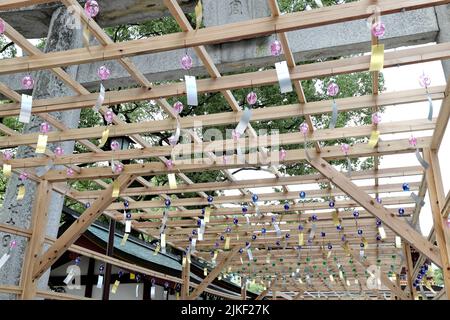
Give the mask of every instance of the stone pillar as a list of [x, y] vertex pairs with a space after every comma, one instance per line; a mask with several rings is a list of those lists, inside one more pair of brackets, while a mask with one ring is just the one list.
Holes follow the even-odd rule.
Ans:
[[[441, 6], [437, 6], [435, 9], [438, 22], [439, 29], [439, 33], [437, 37], [437, 43], [441, 43], [450, 42], [450, 5], [443, 5]], [[442, 63], [444, 71], [445, 76], [447, 80], [450, 78], [450, 60], [443, 60]]]
[[[270, 16], [271, 14], [267, 0], [224, 0], [220, 1], [214, 0], [204, 0], [203, 5], [204, 10], [203, 14], [204, 18], [204, 25], [208, 27], [233, 23]], [[269, 41], [272, 37], [261, 38], [241, 41], [230, 43], [225, 43], [220, 45], [208, 46], [208, 52], [217, 60], [223, 62], [232, 62], [244, 60], [250, 61], [256, 57], [268, 55], [268, 47]]]
[[[25, 181], [26, 193], [24, 199], [20, 201], [16, 200], [19, 181], [18, 176], [14, 174], [9, 180], [3, 205], [0, 212], [0, 223], [9, 223], [13, 220], [17, 228], [29, 229], [32, 211], [37, 184], [31, 181]], [[81, 30], [72, 29], [65, 24], [69, 16], [65, 8], [58, 8], [53, 12], [46, 43], [45, 52], [66, 50], [81, 47]], [[33, 91], [33, 99], [41, 99], [62, 96], [74, 95], [75, 93], [50, 71], [40, 71], [33, 75], [35, 82], [35, 87]], [[10, 236], [17, 241], [17, 246], [13, 251], [10, 258], [0, 271], [0, 285], [19, 285], [23, 261], [27, 246], [27, 239], [16, 236]], [[51, 199], [48, 209], [48, 216], [47, 237], [57, 237], [64, 197], [52, 191]], [[51, 113], [54, 117], [58, 119], [68, 128], [78, 128], [80, 110]], [[37, 116], [32, 116], [30, 123], [24, 126], [23, 133], [39, 132], [39, 127], [43, 120]], [[36, 156], [33, 148], [25, 146], [17, 149], [16, 158], [24, 158]], [[59, 144], [70, 155], [73, 151], [75, 142], [63, 142], [65, 143], [48, 145], [49, 149], [54, 150]], [[38, 284], [39, 289], [47, 289], [49, 270], [41, 278]], [[65, 69], [72, 78], [76, 77], [78, 66], [72, 66]], [[0, 294], [0, 300], [15, 299], [16, 295]], [[0, 246], [0, 256], [8, 249]], [[0, 237], [4, 237], [5, 233], [0, 233]]]

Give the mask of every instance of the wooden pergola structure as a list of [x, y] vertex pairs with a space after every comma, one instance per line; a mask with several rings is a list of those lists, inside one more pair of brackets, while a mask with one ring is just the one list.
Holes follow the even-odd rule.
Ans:
[[[35, 200], [31, 230], [25, 230], [2, 224], [0, 231], [28, 237], [29, 242], [19, 287], [0, 286], [1, 291], [17, 293], [26, 300], [36, 297], [58, 298], [58, 294], [36, 291], [36, 281], [67, 249], [121, 266], [126, 263], [73, 245], [77, 238], [102, 214], [124, 223], [123, 200], [129, 201], [133, 229], [159, 239], [166, 198], [171, 200], [165, 237], [169, 245], [184, 251], [205, 212], [187, 207], [204, 205], [211, 217], [205, 224], [204, 240], [197, 240], [196, 249], [191, 255], [212, 265], [202, 283], [194, 288], [189, 283], [189, 261], [184, 262], [182, 279], [170, 279], [183, 285], [182, 299], [196, 299], [220, 274], [237, 273], [243, 278], [263, 283], [266, 288], [257, 299], [270, 295], [287, 299], [307, 299], [314, 293], [326, 292], [336, 299], [347, 294], [363, 298], [379, 294], [377, 289], [369, 288], [366, 281], [371, 265], [379, 266], [381, 287], [399, 299], [413, 299], [418, 295], [412, 283], [425, 259], [443, 269], [446, 296], [450, 299], [450, 231], [445, 226], [450, 209], [450, 194], [445, 195], [437, 156], [450, 116], [450, 85], [427, 88], [433, 99], [443, 101], [439, 115], [430, 122], [426, 119], [365, 126], [314, 130], [312, 116], [330, 112], [330, 101], [306, 102], [301, 80], [369, 70], [370, 56], [359, 56], [298, 66], [290, 50], [286, 32], [369, 17], [368, 7], [376, 4], [383, 15], [450, 3], [438, 0], [365, 0], [307, 11], [281, 15], [276, 0], [268, 0], [273, 16], [222, 26], [193, 29], [175, 0], [164, 0], [183, 32], [115, 44], [94, 20], [82, 13], [82, 21], [100, 45], [60, 52], [42, 53], [8, 24], [4, 33], [28, 55], [0, 61], [0, 75], [38, 70], [51, 70], [79, 95], [33, 100], [32, 113], [52, 125], [54, 131], [48, 132], [48, 142], [75, 141], [85, 146], [89, 152], [58, 157], [47, 150], [44, 157], [6, 160], [16, 174], [24, 172], [39, 185]], [[192, 129], [199, 120], [204, 127], [238, 124], [243, 112], [231, 90], [276, 84], [278, 80], [275, 70], [269, 70], [222, 76], [204, 46], [266, 36], [278, 34], [298, 99], [296, 104], [253, 109], [251, 121], [265, 121], [303, 116], [310, 129], [307, 139], [313, 148], [289, 150], [281, 163], [309, 163], [318, 173], [310, 175], [285, 177], [272, 166], [273, 178], [238, 181], [226, 170], [245, 166], [235, 154], [228, 161], [207, 153], [192, 163], [174, 160], [174, 166], [165, 165], [174, 150], [172, 146], [152, 146], [140, 134], [176, 130], [177, 123], [193, 137], [194, 143], [182, 146], [185, 154], [194, 154], [197, 145], [209, 146]], [[162, 120], [128, 124], [116, 115], [109, 131], [109, 137], [128, 136], [138, 147], [132, 150], [104, 151], [88, 140], [101, 138], [106, 127], [69, 129], [48, 113], [91, 107], [96, 104], [98, 93], [90, 92], [69, 76], [61, 67], [114, 59], [123, 66], [140, 87], [107, 92], [100, 113], [105, 114], [109, 105], [154, 99], [168, 117]], [[198, 93], [221, 92], [230, 106], [230, 112], [180, 117], [165, 99], [187, 93], [183, 82], [153, 86], [128, 57], [192, 47], [211, 77], [197, 81]], [[429, 130], [433, 136], [418, 138], [417, 146], [430, 166], [426, 170], [421, 166], [378, 169], [380, 156], [396, 154], [414, 154], [417, 150], [405, 139], [379, 141], [375, 149], [363, 142], [353, 145], [347, 155], [351, 158], [375, 157], [375, 167], [370, 170], [354, 172], [350, 177], [335, 169], [328, 161], [345, 158], [339, 146], [323, 147], [321, 141], [355, 137], [369, 137], [376, 128], [382, 135]], [[372, 107], [375, 113], [380, 107], [427, 101], [426, 89], [418, 89], [387, 93], [378, 93], [378, 72], [373, 72], [373, 91], [371, 95], [336, 99], [340, 113]], [[58, 240], [45, 238], [46, 219], [49, 196], [52, 190], [81, 203], [90, 202], [90, 206]], [[428, 189], [435, 231], [427, 240], [407, 220], [417, 223], [421, 207], [409, 196], [384, 196], [381, 204], [376, 200], [377, 194], [401, 192], [402, 184], [384, 184], [379, 182], [381, 178], [423, 176], [422, 183], [411, 183], [409, 188], [423, 198]], [[385, 53], [385, 68], [450, 58], [450, 42]], [[39, 134], [22, 134], [0, 125], [5, 136], [0, 138], [0, 149], [28, 145], [35, 146]], [[264, 165], [262, 154], [269, 145], [258, 137], [250, 124], [244, 137], [239, 138], [240, 143], [258, 150], [245, 154], [246, 159], [257, 159], [254, 165]], [[0, 83], [0, 92], [12, 101], [0, 106], [0, 117], [19, 116], [21, 95]], [[229, 182], [194, 183], [184, 173], [221, 169]], [[176, 189], [166, 186], [154, 186], [142, 176], [176, 174], [179, 183]], [[0, 3], [0, 11], [55, 1], [49, 0], [5, 0]], [[92, 165], [113, 159], [120, 160], [140, 159], [139, 163], [126, 165], [121, 173], [114, 173], [111, 168]], [[329, 188], [307, 191], [305, 201], [295, 192], [289, 191], [289, 186], [325, 182]], [[104, 189], [94, 191], [79, 191], [67, 186], [67, 181], [92, 180]], [[282, 187], [283, 192], [259, 194], [259, 206], [252, 205], [252, 194], [246, 188]], [[300, 132], [279, 134], [280, 145], [292, 145], [304, 142]], [[72, 168], [75, 174], [68, 176], [65, 169], [51, 169], [41, 176], [36, 175], [36, 168], [48, 165], [50, 159], [54, 164]], [[215, 196], [211, 204], [205, 191], [240, 189], [239, 196]], [[364, 255], [360, 254], [361, 237], [357, 234], [352, 210], [359, 207], [358, 225], [364, 227]], [[210, 142], [215, 151], [235, 150], [236, 140]], [[135, 201], [138, 195], [160, 195], [160, 201]], [[406, 270], [407, 286], [402, 291], [399, 276], [403, 266]], [[276, 232], [271, 222], [276, 213], [281, 218], [280, 233]], [[377, 218], [381, 221], [387, 236], [378, 240]], [[125, 266], [142, 273], [166, 276], [137, 266]], [[175, 195], [186, 192], [197, 193], [193, 198], [177, 199]], [[242, 215], [241, 203], [248, 204], [248, 223]], [[372, 185], [358, 187], [354, 180], [372, 180]], [[414, 267], [411, 256], [411, 248], [421, 255]], [[233, 228], [226, 241], [218, 240], [228, 227]], [[66, 6], [80, 6], [76, 0], [60, 0]], [[268, 149], [266, 156], [278, 155], [279, 151]], [[398, 215], [397, 208], [407, 206], [404, 215]], [[253, 260], [248, 259], [246, 248], [252, 248]], [[335, 199], [333, 208], [323, 199]], [[316, 235], [307, 241], [312, 229], [317, 229]], [[43, 243], [50, 244], [50, 248], [43, 253]], [[136, 180], [142, 187], [129, 187]], [[235, 217], [240, 218], [237, 226], [232, 222]], [[320, 231], [326, 233], [326, 241], [321, 238]], [[327, 248], [326, 243], [333, 244], [332, 252]], [[284, 209], [285, 201], [289, 202], [289, 210]], [[104, 180], [111, 178], [115, 181], [109, 184]], [[396, 236], [403, 240], [400, 248]], [[60, 294], [59, 298], [76, 298]], [[213, 252], [215, 264], [210, 264]], [[317, 212], [318, 222], [312, 218]], [[373, 45], [379, 40], [373, 36]]]

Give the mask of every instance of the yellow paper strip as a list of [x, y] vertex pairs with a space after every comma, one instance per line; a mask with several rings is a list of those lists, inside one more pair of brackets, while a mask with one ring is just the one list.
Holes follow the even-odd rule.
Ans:
[[134, 280], [135, 278], [135, 274], [134, 273], [130, 273], [130, 280]]
[[119, 197], [120, 191], [120, 187], [119, 182], [120, 181], [116, 180], [113, 182], [113, 186], [112, 197], [115, 198]]
[[24, 198], [26, 190], [24, 185], [20, 185], [22, 186], [19, 186], [17, 198], [17, 200], [22, 200]]
[[369, 141], [368, 144], [371, 148], [376, 148], [374, 147], [378, 144], [380, 133], [380, 132], [376, 130], [373, 130]]
[[153, 254], [153, 255], [157, 255], [159, 253], [160, 249], [160, 244], [158, 244]]
[[372, 48], [372, 53], [371, 58], [370, 67], [369, 71], [373, 72], [374, 71], [379, 71], [383, 70], [384, 64], [384, 44], [379, 44], [377, 45], [373, 45]]
[[170, 189], [177, 189], [177, 184], [175, 174], [171, 173], [172, 174], [168, 174], [168, 180]]
[[213, 260], [217, 260], [216, 259], [218, 255], [218, 251], [216, 250], [215, 250], [213, 258]]
[[208, 270], [205, 266], [204, 271], [204, 276], [207, 276], [208, 274]]
[[226, 236], [226, 237], [224, 249], [227, 250], [230, 248], [230, 239], [231, 239], [229, 235]]
[[124, 246], [129, 236], [129, 233], [125, 233], [121, 241], [120, 245], [123, 246]]
[[3, 166], [3, 175], [8, 178], [11, 177], [12, 167], [11, 165], [4, 163]]
[[206, 207], [208, 208], [205, 208], [205, 212], [204, 219], [205, 223], [209, 223], [210, 219], [210, 215], [211, 211], [210, 207]]
[[200, 27], [202, 22], [203, 16], [203, 9], [202, 2], [203, 1], [199, 0], [195, 8], [196, 20], [196, 29], [197, 31]]
[[38, 137], [37, 146], [35, 152], [35, 153], [40, 154], [46, 153], [45, 152], [47, 144], [48, 136], [46, 135], [39, 135]]
[[185, 266], [187, 261], [186, 257], [183, 257], [182, 262], [182, 266], [184, 267]]
[[120, 284], [120, 281], [118, 280], [116, 280], [111, 290], [111, 291], [114, 295], [116, 293], [118, 288]]
[[108, 139], [109, 135], [109, 128], [107, 128], [103, 131], [102, 135], [102, 139], [101, 137], [100, 143], [98, 147], [101, 148], [103, 148], [105, 145]]
[[191, 261], [191, 257], [190, 253], [188, 253], [187, 257], [187, 261], [190, 265]]
[[298, 234], [298, 244], [299, 246], [303, 246], [304, 244], [304, 235], [305, 234], [302, 233]]
[[332, 217], [334, 225], [334, 226], [338, 226], [340, 223], [339, 219], [339, 215], [338, 212], [334, 212], [332, 213]]
[[178, 291], [176, 293], [176, 300], [179, 300], [180, 299], [180, 295]]

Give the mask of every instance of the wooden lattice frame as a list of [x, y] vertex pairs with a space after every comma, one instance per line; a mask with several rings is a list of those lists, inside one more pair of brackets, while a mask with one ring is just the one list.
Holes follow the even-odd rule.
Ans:
[[[450, 115], [449, 86], [428, 88], [434, 99], [444, 99], [439, 116], [431, 122], [426, 121], [400, 122], [377, 126], [380, 133], [394, 133], [434, 129], [433, 137], [419, 139], [418, 144], [431, 166], [425, 175], [421, 167], [379, 170], [377, 159], [374, 170], [356, 173], [353, 178], [375, 179], [374, 185], [366, 188], [355, 188], [351, 181], [335, 170], [324, 160], [343, 158], [338, 147], [321, 148], [320, 141], [349, 137], [370, 136], [371, 126], [313, 131], [311, 116], [329, 112], [329, 101], [307, 103], [300, 80], [368, 70], [370, 57], [365, 56], [311, 64], [297, 67], [284, 32], [368, 17], [367, 7], [376, 3], [384, 14], [450, 3], [450, 1], [364, 1], [281, 16], [276, 0], [269, 0], [272, 17], [194, 31], [175, 0], [164, 0], [165, 4], [182, 29], [181, 33], [115, 44], [93, 20], [82, 14], [82, 19], [101, 45], [95, 47], [43, 54], [8, 24], [5, 34], [26, 52], [29, 56], [0, 61], [0, 74], [34, 70], [50, 69], [79, 95], [74, 97], [55, 98], [33, 101], [33, 111], [59, 131], [49, 133], [49, 142], [75, 140], [85, 146], [92, 152], [56, 158], [47, 150], [47, 158], [54, 158], [54, 163], [69, 166], [77, 172], [70, 178], [62, 170], [51, 170], [40, 178], [32, 170], [46, 163], [46, 158], [15, 159], [10, 162], [16, 173], [26, 171], [40, 186], [37, 192], [44, 194], [53, 190], [82, 203], [96, 199], [75, 224], [57, 240], [46, 239], [53, 244], [46, 253], [40, 254], [44, 240], [42, 220], [36, 218], [48, 204], [45, 197], [38, 194], [33, 215], [33, 224], [31, 232], [1, 225], [1, 230], [31, 238], [19, 288], [3, 288], [3, 291], [20, 293], [24, 299], [46, 294], [35, 289], [35, 281], [66, 249], [163, 278], [167, 276], [124, 263], [74, 246], [75, 241], [101, 213], [119, 221], [123, 220], [119, 204], [112, 204], [111, 187], [101, 179], [114, 177], [119, 180], [122, 198], [130, 201], [130, 208], [142, 210], [132, 218], [158, 219], [163, 215], [147, 209], [163, 206], [169, 194], [189, 191], [198, 193], [199, 198], [172, 200], [175, 211], [170, 211], [170, 217], [187, 217], [187, 220], [168, 220], [167, 242], [177, 248], [184, 248], [200, 214], [199, 210], [187, 210], [184, 206], [207, 204], [205, 191], [221, 189], [240, 189], [242, 196], [216, 197], [205, 235], [205, 240], [197, 244], [199, 258], [207, 260], [217, 237], [230, 222], [230, 216], [237, 215], [239, 210], [220, 208], [220, 204], [250, 202], [251, 195], [246, 188], [257, 186], [282, 186], [284, 193], [264, 194], [259, 197], [263, 200], [292, 200], [298, 198], [288, 185], [330, 180], [329, 189], [308, 192], [311, 197], [332, 197], [347, 194], [353, 201], [336, 201], [335, 210], [362, 205], [367, 211], [361, 211], [360, 225], [374, 225], [373, 215], [379, 216], [387, 228], [386, 245], [376, 246], [375, 230], [365, 233], [370, 249], [366, 250], [367, 260], [360, 261], [356, 252], [350, 251], [356, 265], [341, 262], [345, 269], [356, 268], [359, 274], [379, 257], [384, 268], [391, 263], [390, 256], [402, 251], [394, 248], [394, 231], [423, 254], [412, 271], [412, 265], [407, 266], [409, 279], [413, 279], [425, 257], [443, 268], [448, 298], [450, 285], [448, 232], [443, 227], [443, 219], [448, 216], [450, 195], [444, 196], [437, 155]], [[275, 72], [271, 70], [222, 77], [203, 45], [266, 36], [277, 31], [300, 103], [294, 105], [265, 108], [254, 112], [252, 121], [304, 116], [311, 129], [308, 139], [314, 143], [313, 158], [309, 161], [321, 174], [312, 176], [284, 177], [275, 169], [275, 178], [239, 182], [225, 169], [241, 167], [209, 157], [213, 164], [177, 165], [169, 171], [164, 164], [171, 152], [171, 146], [155, 148], [138, 134], [175, 129], [177, 116], [164, 98], [184, 93], [183, 84], [170, 84], [153, 87], [127, 57], [139, 54], [192, 47], [212, 78], [198, 81], [198, 92], [221, 91], [233, 112], [180, 119], [182, 128], [192, 128], [194, 120], [200, 120], [207, 126], [237, 123], [242, 110], [231, 93], [233, 89], [277, 83]], [[91, 107], [97, 98], [62, 70], [61, 66], [99, 61], [106, 59], [116, 59], [142, 88], [108, 92], [104, 104], [115, 104], [133, 101], [155, 99], [169, 119], [149, 123], [129, 124], [115, 116], [112, 136], [128, 136], [141, 146], [139, 150], [113, 153], [116, 160], [158, 158], [162, 163], [153, 162], [142, 165], [127, 165], [119, 178], [108, 169], [81, 169], [74, 164], [110, 160], [113, 152], [105, 152], [87, 140], [101, 137], [103, 128], [69, 129], [47, 113], [54, 111]], [[367, 192], [374, 194], [398, 191], [399, 185], [380, 185], [378, 178], [424, 174], [423, 184], [411, 184], [411, 189], [423, 196], [428, 187], [432, 204], [435, 234], [426, 240], [404, 221], [368, 198]], [[373, 72], [373, 96], [338, 99], [339, 111], [357, 110], [365, 106], [377, 107], [425, 101], [425, 90], [411, 90], [393, 93], [378, 93], [378, 72]], [[307, 291], [341, 291], [366, 295], [371, 293], [364, 285], [364, 279], [359, 279], [359, 290], [349, 288], [346, 282], [338, 279], [333, 290], [320, 278], [315, 278], [311, 287], [288, 280], [277, 279], [260, 297], [276, 292], [285, 297], [287, 292], [295, 292], [294, 299], [305, 297]], [[385, 67], [395, 66], [450, 58], [450, 44], [445, 43], [385, 54]], [[239, 226], [240, 240], [232, 240], [230, 253], [221, 250], [217, 258], [217, 268], [195, 289], [193, 298], [202, 292], [215, 277], [230, 266], [235, 270], [242, 266], [237, 252], [245, 236], [257, 231], [260, 226]], [[349, 154], [350, 158], [414, 152], [405, 139], [379, 143], [376, 149], [356, 144]], [[2, 125], [0, 129], [9, 137], [0, 138], [0, 148], [36, 144], [37, 134], [20, 134]], [[268, 268], [287, 276], [296, 268], [297, 250], [272, 250], [272, 259], [283, 257], [283, 262]], [[149, 172], [159, 174], [176, 173], [184, 183], [175, 190], [164, 187], [155, 187], [141, 176]], [[197, 184], [182, 173], [201, 170], [222, 170], [230, 182]], [[16, 116], [20, 109], [20, 95], [1, 83], [0, 92], [13, 102], [2, 106], [0, 116]], [[81, 192], [68, 188], [65, 183], [68, 179], [87, 179], [95, 181], [106, 190]], [[321, 214], [320, 228], [336, 243], [340, 237], [331, 221], [332, 210]], [[381, 280], [398, 298], [407, 299], [415, 295], [413, 287], [404, 291], [384, 274]], [[159, 222], [133, 222], [133, 229], [158, 238]], [[259, 260], [251, 264], [255, 271], [268, 269], [263, 262], [266, 253], [264, 241], [259, 239], [253, 242], [261, 248], [253, 254]], [[18, 1], [3, 1], [0, 10], [56, 1]], [[291, 150], [286, 157], [285, 163], [306, 161], [304, 150]], [[131, 197], [138, 194], [161, 194], [162, 201], [137, 202]], [[325, 210], [323, 203], [302, 204], [291, 205], [291, 210]], [[317, 240], [310, 254], [311, 261], [327, 259]], [[414, 203], [409, 197], [386, 197], [383, 204], [405, 204]], [[299, 133], [281, 135], [281, 144], [298, 144]], [[286, 215], [284, 229], [298, 225], [298, 216]], [[283, 212], [282, 205], [260, 206], [261, 211]], [[258, 134], [249, 126], [247, 138], [241, 138], [250, 144]], [[418, 205], [414, 210], [407, 210], [406, 215], [416, 220], [421, 209]], [[349, 252], [336, 247], [334, 251], [343, 261]], [[142, 184], [142, 188], [126, 188], [134, 179]], [[80, 6], [75, 0], [61, 0], [65, 6]], [[172, 280], [189, 285], [189, 278]], [[350, 226], [349, 218], [344, 217], [343, 226]], [[429, 241], [436, 237], [439, 249]], [[291, 233], [294, 244], [297, 232], [292, 229]], [[191, 130], [195, 142], [202, 142]], [[260, 222], [259, 218], [251, 217], [253, 223]], [[409, 245], [403, 247], [407, 257]], [[308, 218], [312, 213], [305, 213], [301, 217]], [[103, 106], [100, 111], [105, 114], [107, 107]], [[254, 147], [265, 147], [257, 142]], [[347, 235], [349, 240], [358, 238]], [[373, 45], [378, 39], [372, 38]]]

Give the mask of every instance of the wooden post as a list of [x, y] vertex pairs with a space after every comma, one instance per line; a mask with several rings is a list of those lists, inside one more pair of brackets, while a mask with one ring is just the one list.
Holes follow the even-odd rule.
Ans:
[[39, 256], [42, 252], [42, 248], [45, 238], [48, 214], [48, 207], [52, 188], [50, 183], [46, 180], [42, 180], [36, 192], [36, 199], [33, 211], [31, 225], [31, 233], [23, 266], [21, 280], [23, 289], [21, 299], [28, 300], [32, 299], [36, 296], [37, 288], [37, 279], [33, 279], [32, 272], [33, 274], [33, 267]]
[[236, 246], [231, 250], [215, 268], [211, 271], [197, 287], [189, 297], [187, 297], [187, 300], [195, 300], [208, 286], [220, 273], [223, 269], [227, 267], [232, 261], [234, 257], [239, 251], [240, 248]]
[[424, 151], [424, 158], [430, 165], [426, 177], [427, 177], [428, 191], [432, 213], [435, 233], [436, 235], [436, 240], [440, 251], [442, 262], [441, 269], [442, 267], [444, 284], [446, 291], [447, 299], [450, 299], [450, 258], [449, 260], [450, 252], [449, 248], [450, 244], [446, 241], [450, 241], [446, 234], [449, 231], [444, 228], [445, 224], [444, 218], [441, 214], [441, 211], [444, 205], [445, 200], [445, 196], [443, 191], [443, 187], [438, 158], [436, 152], [426, 149]]
[[92, 298], [92, 294], [94, 282], [95, 263], [95, 259], [93, 258], [89, 258], [88, 270], [86, 279], [85, 294], [84, 296], [87, 298]]
[[[33, 279], [40, 277], [68, 248], [72, 244], [76, 241], [81, 234], [87, 229], [92, 222], [96, 220], [111, 203], [115, 199], [112, 195], [113, 187], [113, 183], [104, 190], [99, 198], [68, 228], [64, 234], [59, 237], [46, 253], [39, 257], [34, 266], [33, 275]], [[119, 191], [121, 191], [127, 187], [135, 179], [135, 175], [123, 174], [116, 179], [118, 179]]]
[[[111, 277], [112, 266], [110, 263], [106, 263], [104, 275], [104, 283], [102, 296], [102, 300], [109, 300]], [[106, 255], [111, 257], [113, 256], [114, 246], [114, 242], [115, 230], [116, 222], [114, 219], [110, 219], [108, 239], [106, 251]]]
[[247, 284], [247, 279], [246, 277], [242, 277], [241, 280], [241, 300], [247, 300], [247, 287], [246, 282]]
[[185, 264], [182, 269], [182, 283], [181, 296], [181, 300], [185, 300], [189, 297], [190, 291], [190, 264], [187, 258], [188, 257], [182, 259], [186, 259]]

